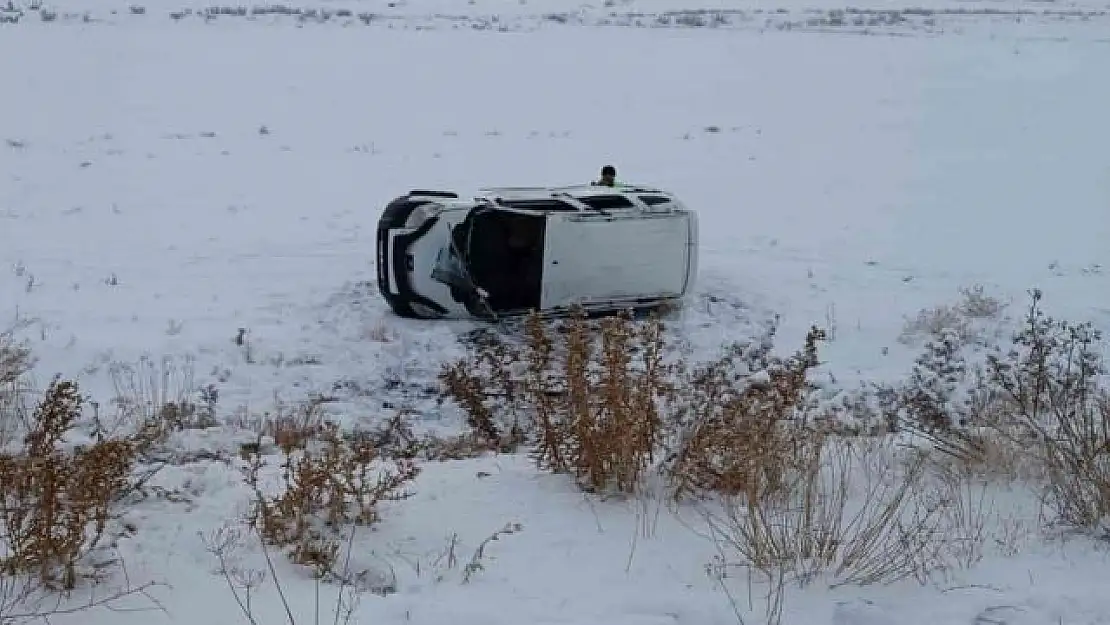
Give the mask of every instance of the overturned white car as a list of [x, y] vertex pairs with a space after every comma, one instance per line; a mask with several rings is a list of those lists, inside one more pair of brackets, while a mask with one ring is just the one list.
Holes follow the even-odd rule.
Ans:
[[631, 308], [651, 308], [684, 297], [694, 285], [698, 263], [698, 223], [696, 214], [669, 193], [653, 188], [625, 185], [617, 187], [587, 185], [567, 187], [482, 189], [477, 197], [463, 200], [454, 192], [414, 191], [387, 204], [377, 228], [377, 276], [379, 289], [393, 311], [400, 316], [420, 318], [497, 318], [526, 314], [533, 310], [552, 315], [565, 314], [578, 305], [589, 314]]

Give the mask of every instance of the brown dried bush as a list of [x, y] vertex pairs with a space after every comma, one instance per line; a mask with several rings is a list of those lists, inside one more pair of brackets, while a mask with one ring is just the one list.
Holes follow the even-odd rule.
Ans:
[[291, 561], [313, 568], [320, 577], [336, 577], [335, 567], [342, 541], [340, 530], [346, 526], [368, 526], [378, 522], [378, 507], [381, 502], [405, 498], [404, 486], [418, 475], [419, 468], [412, 458], [399, 457], [387, 463], [371, 437], [355, 435], [343, 437], [335, 423], [325, 423], [313, 438], [290, 437], [282, 450], [281, 477], [282, 487], [279, 495], [266, 495], [260, 482], [260, 471], [266, 461], [257, 447], [249, 452], [246, 479], [255, 492], [254, 506], [249, 519], [250, 525], [266, 544], [287, 549]]
[[529, 443], [538, 465], [554, 472], [573, 474], [584, 490], [634, 492], [647, 469], [657, 462], [665, 429], [659, 401], [672, 394], [670, 367], [663, 362], [663, 323], [654, 318], [637, 325], [629, 313], [605, 318], [594, 324], [578, 311], [568, 318], [551, 324], [535, 313], [525, 320], [523, 345], [511, 346], [499, 341], [487, 341], [470, 359], [447, 366], [441, 376], [447, 394], [466, 410], [470, 427], [497, 447], [519, 441]]
[[765, 340], [749, 346], [732, 345], [719, 360], [695, 368], [683, 378], [672, 404], [676, 440], [668, 470], [677, 496], [701, 492], [714, 492], [732, 496], [743, 494], [753, 501], [784, 488], [785, 473], [798, 454], [807, 434], [797, 428], [809, 418], [813, 408], [809, 400], [814, 389], [807, 374], [818, 364], [817, 343], [825, 337], [823, 330], [813, 327], [807, 334], [803, 349], [788, 359], [779, 359], [770, 355], [771, 342]]
[[84, 447], [67, 450], [65, 436], [73, 429], [81, 415], [83, 401], [74, 382], [55, 379], [50, 385], [32, 415], [20, 450], [0, 452], [0, 496], [4, 504], [0, 512], [0, 546], [0, 575], [10, 576], [32, 574], [46, 587], [61, 590], [73, 589], [81, 577], [91, 574], [84, 561], [99, 545], [108, 528], [113, 505], [130, 487], [130, 477], [136, 455], [134, 442], [128, 439], [104, 439]]
[[537, 316], [528, 319], [529, 350], [526, 355], [527, 371], [524, 388], [532, 403], [536, 429], [536, 443], [533, 453], [538, 464], [556, 472], [574, 474], [585, 490], [596, 491], [614, 488], [619, 492], [635, 492], [644, 473], [656, 460], [664, 431], [663, 417], [657, 402], [669, 394], [668, 368], [663, 363], [663, 325], [656, 318], [636, 327], [628, 314], [601, 319], [599, 344], [596, 353], [584, 318], [578, 314], [565, 323], [563, 344], [565, 355], [560, 362], [552, 348], [553, 340], [543, 322]]
[[483, 342], [469, 359], [448, 365], [441, 376], [447, 394], [466, 411], [471, 429], [494, 444], [504, 443], [507, 431], [529, 444], [539, 465], [555, 472], [574, 474], [584, 490], [632, 492], [652, 467], [667, 473], [677, 496], [708, 491], [734, 494], [772, 488], [794, 443], [784, 423], [804, 418], [810, 409], [810, 370], [817, 365], [817, 343], [825, 338], [823, 330], [812, 328], [800, 353], [786, 359], [770, 356], [774, 330], [751, 346], [732, 345], [720, 360], [691, 368], [681, 361], [667, 361], [664, 325], [655, 317], [636, 322], [628, 313], [590, 322], [579, 312], [553, 324], [534, 314], [525, 321], [519, 346], [493, 339]]
[[[463, 408], [470, 430], [485, 440], [490, 447], [509, 451], [524, 442], [527, 417], [522, 421], [518, 411], [524, 396], [518, 370], [524, 365], [523, 346], [508, 345], [495, 336], [488, 336], [479, 342], [471, 358], [445, 365], [439, 377], [446, 395], [452, 398]], [[503, 413], [495, 416], [495, 411]]]

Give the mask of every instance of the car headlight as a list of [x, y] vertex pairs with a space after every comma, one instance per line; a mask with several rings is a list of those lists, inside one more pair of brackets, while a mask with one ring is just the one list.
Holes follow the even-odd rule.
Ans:
[[426, 203], [415, 208], [406, 220], [405, 225], [406, 228], [418, 228], [431, 219], [436, 216], [442, 211], [442, 207], [433, 203]]

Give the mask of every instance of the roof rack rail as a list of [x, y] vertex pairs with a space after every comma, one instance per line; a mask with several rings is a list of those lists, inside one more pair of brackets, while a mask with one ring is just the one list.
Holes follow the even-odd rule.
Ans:
[[458, 199], [459, 197], [457, 193], [445, 191], [414, 189], [407, 194], [411, 196], [436, 197], [450, 199]]

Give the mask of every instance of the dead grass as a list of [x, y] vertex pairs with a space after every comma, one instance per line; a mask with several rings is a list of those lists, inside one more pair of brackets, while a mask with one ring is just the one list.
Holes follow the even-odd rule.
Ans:
[[1021, 481], [1039, 489], [1043, 502], [1059, 523], [1090, 529], [1101, 528], [1110, 512], [1110, 391], [1105, 384], [1102, 335], [1089, 323], [1076, 324], [1051, 318], [1041, 309], [1042, 293], [1033, 290], [1022, 324], [1007, 346], [994, 346], [980, 365], [967, 363], [950, 333], [941, 348], [928, 345], [912, 376], [899, 392], [902, 401], [898, 408], [902, 426], [932, 440], [936, 449], [962, 465], [964, 472], [998, 481]]
[[[265, 564], [262, 568], [244, 566], [239, 560], [239, 553], [247, 542], [246, 531], [228, 524], [208, 534], [203, 539], [207, 551], [215, 557], [218, 563], [218, 572], [223, 578], [240, 611], [240, 615], [251, 625], [262, 624], [256, 611], [256, 598], [263, 586], [268, 582], [272, 583], [288, 624], [312, 623], [318, 625], [323, 622], [321, 610], [323, 602], [320, 576], [315, 579], [315, 610], [306, 618], [300, 618], [295, 612], [264, 541], [261, 543]], [[332, 613], [332, 624], [337, 625], [350, 623], [359, 604], [363, 589], [358, 580], [349, 574], [349, 569], [345, 568], [335, 595]], [[348, 563], [354, 534], [352, 532], [347, 551]], [[262, 539], [256, 532], [252, 532], [256, 538]]]
[[883, 583], [916, 577], [923, 580], [936, 556], [931, 540], [938, 527], [942, 508], [927, 505], [921, 488], [926, 469], [923, 458], [900, 465], [889, 447], [877, 439], [841, 438], [815, 428], [797, 436], [795, 452], [779, 489], [727, 501], [724, 522], [716, 521], [712, 525], [743, 562], [771, 577], [786, 573], [790, 582], [807, 583], [822, 574], [831, 585]]
[[173, 433], [191, 429], [201, 429], [218, 425], [216, 414], [218, 393], [214, 386], [197, 388], [192, 358], [179, 362], [166, 356], [156, 363], [152, 358], [143, 356], [135, 363], [113, 363], [110, 372], [115, 392], [112, 402], [116, 410], [110, 418], [100, 412], [97, 405], [94, 416], [94, 427], [98, 436], [113, 436], [134, 432], [140, 453], [145, 454], [166, 441]]
[[885, 584], [909, 579], [923, 584], [943, 579], [952, 569], [974, 567], [992, 545], [1002, 554], [1014, 554], [1020, 547], [1020, 528], [996, 511], [989, 483], [973, 479], [956, 464], [939, 464], [934, 453], [902, 449], [892, 438], [844, 436], [819, 425], [798, 427], [792, 431], [792, 449], [776, 488], [722, 497], [719, 508], [711, 504], [702, 508], [719, 554], [707, 570], [728, 591], [729, 579], [740, 575], [756, 579], [766, 590], [764, 610], [770, 624], [781, 620], [788, 587], [819, 583], [830, 586]]

